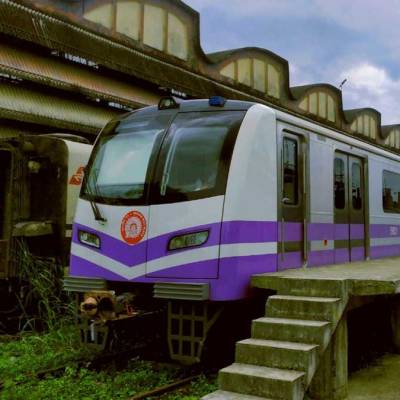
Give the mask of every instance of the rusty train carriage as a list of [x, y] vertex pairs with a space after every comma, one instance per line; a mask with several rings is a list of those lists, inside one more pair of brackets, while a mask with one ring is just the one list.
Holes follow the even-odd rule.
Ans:
[[85, 165], [91, 149], [87, 142], [72, 142], [73, 137], [53, 135], [25, 136], [21, 138], [8, 138], [0, 140], [0, 151], [1, 173], [0, 181], [1, 187], [0, 211], [2, 224], [0, 245], [1, 249], [0, 278], [18, 278], [18, 266], [12, 252], [15, 240], [19, 238], [24, 238], [31, 242], [32, 250], [37, 254], [58, 258], [63, 265], [67, 265], [68, 245], [76, 198], [78, 194], [83, 172], [81, 168]]
[[40, 257], [63, 266], [68, 266], [72, 220], [83, 174], [83, 168], [87, 161], [92, 147], [85, 139], [71, 135], [27, 135], [16, 138], [1, 138], [0, 143], [0, 216], [1, 225], [0, 236], [0, 292], [4, 300], [0, 308], [0, 323], [3, 329], [9, 327], [8, 322], [11, 316], [19, 317], [18, 311], [15, 307], [16, 296], [23, 297], [26, 285], [21, 276], [21, 246], [34, 257]]

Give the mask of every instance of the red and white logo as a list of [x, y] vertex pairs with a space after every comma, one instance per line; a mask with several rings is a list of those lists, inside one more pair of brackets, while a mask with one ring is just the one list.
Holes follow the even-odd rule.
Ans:
[[80, 166], [75, 173], [76, 174], [73, 174], [69, 182], [70, 185], [81, 185], [84, 175], [84, 166]]
[[130, 211], [122, 218], [120, 230], [121, 230], [121, 235], [125, 242], [131, 245], [135, 244], [141, 241], [145, 235], [147, 226], [145, 218], [141, 212], [137, 211]]

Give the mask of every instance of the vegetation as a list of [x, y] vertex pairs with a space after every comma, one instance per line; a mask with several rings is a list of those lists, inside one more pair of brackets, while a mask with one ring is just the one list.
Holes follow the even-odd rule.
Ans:
[[84, 347], [80, 345], [76, 330], [72, 327], [69, 327], [43, 335], [37, 334], [30, 334], [22, 335], [21, 339], [12, 341], [7, 343], [0, 343], [0, 377], [2, 381], [19, 381], [25, 376], [34, 374], [36, 372], [58, 367], [86, 358], [89, 359], [92, 355], [90, 351]]
[[203, 376], [193, 382], [190, 386], [177, 391], [174, 393], [168, 394], [162, 397], [163, 400], [197, 400], [206, 395], [216, 390], [217, 390], [217, 384], [215, 376], [209, 377]]
[[[130, 361], [126, 368], [121, 371], [112, 366], [105, 370], [100, 372], [81, 367], [77, 362], [85, 358], [89, 360], [91, 355], [85, 348], [80, 346], [76, 333], [70, 328], [43, 335], [34, 335], [24, 336], [19, 340], [0, 344], [0, 376], [3, 381], [3, 388], [0, 392], [0, 400], [38, 400], [42, 399], [57, 400], [93, 400], [128, 399], [134, 395], [171, 382], [179, 376], [180, 368], [172, 366], [163, 366], [153, 363], [135, 359]], [[190, 400], [197, 399], [215, 389], [214, 378], [201, 377], [191, 385], [171, 394], [161, 397], [166, 400], [175, 400], [179, 399]], [[34, 373], [60, 366], [65, 366], [59, 375], [54, 376], [49, 373], [43, 379]]]
[[[22, 241], [20, 247], [20, 266], [24, 279], [29, 282], [29, 289], [19, 304], [25, 313], [26, 322], [20, 338], [12, 341], [12, 337], [0, 337], [0, 371], [0, 400], [39, 400], [43, 399], [54, 400], [96, 400], [129, 399], [135, 395], [172, 382], [180, 376], [181, 368], [170, 365], [161, 365], [136, 359], [131, 360], [122, 371], [111, 364], [106, 370], [97, 371], [90, 369], [90, 360], [96, 355], [80, 343], [79, 333], [73, 323], [73, 302], [62, 292], [61, 285], [62, 269], [54, 261], [32, 256]], [[195, 400], [216, 389], [215, 378], [200, 377], [191, 384], [171, 393], [165, 394], [161, 398], [165, 400]], [[35, 317], [32, 317], [26, 305], [35, 303]], [[41, 327], [39, 332], [33, 331], [37, 326]], [[43, 375], [44, 370], [50, 370]], [[50, 371], [58, 369], [56, 373]]]
[[73, 316], [73, 303], [66, 293], [62, 289], [63, 267], [56, 260], [52, 259], [35, 256], [31, 254], [28, 247], [24, 241], [18, 241], [18, 263], [22, 280], [29, 283], [27, 290], [23, 297], [19, 299], [20, 305], [27, 321], [22, 328], [22, 330], [31, 329], [37, 326], [41, 326], [50, 331], [57, 329], [66, 324], [70, 324]]

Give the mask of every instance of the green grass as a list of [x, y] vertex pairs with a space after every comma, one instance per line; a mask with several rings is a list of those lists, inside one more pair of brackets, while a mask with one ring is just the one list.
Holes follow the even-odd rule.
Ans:
[[[61, 268], [50, 260], [33, 257], [29, 252], [25, 244], [21, 241], [20, 256], [21, 270], [25, 279], [30, 282], [30, 289], [25, 301], [37, 304], [38, 315], [34, 318], [46, 329], [48, 333], [23, 333], [20, 339], [0, 341], [0, 380], [3, 384], [3, 388], [0, 392], [0, 400], [98, 400], [129, 399], [135, 395], [172, 382], [179, 377], [180, 368], [167, 365], [161, 366], [157, 364], [138, 360], [131, 360], [126, 369], [119, 371], [111, 366], [99, 372], [82, 368], [82, 360], [90, 360], [95, 355], [80, 343], [79, 335], [76, 327], [70, 326], [75, 311], [73, 303], [61, 290]], [[200, 377], [191, 384], [161, 397], [164, 400], [196, 400], [216, 389], [215, 378]], [[42, 379], [38, 378], [36, 372], [63, 367], [56, 375], [49, 374]]]
[[171, 394], [168, 394], [162, 397], [161, 396], [162, 400], [197, 400], [206, 395], [218, 389], [217, 381], [215, 376], [207, 377], [203, 376], [196, 380], [188, 387], [183, 388]]
[[70, 362], [72, 363], [83, 358], [89, 358], [92, 356], [91, 352], [80, 344], [79, 340], [78, 333], [74, 327], [68, 327], [50, 333], [41, 335], [37, 334], [22, 335], [21, 339], [7, 342], [8, 343], [0, 343], [0, 379], [3, 381], [14, 380], [18, 380], [21, 376], [34, 373], [46, 369], [54, 368], [65, 365]]
[[33, 379], [27, 380], [23, 385], [9, 384], [0, 395], [0, 399], [14, 399], [12, 400], [27, 399], [33, 400], [45, 399], [64, 400], [71, 399], [93, 400], [126, 399], [141, 391], [148, 390], [156, 386], [164, 384], [170, 381], [172, 377], [166, 372], [155, 373], [148, 363], [140, 362], [136, 362], [129, 370], [118, 372], [97, 372], [84, 369], [78, 369], [71, 367], [66, 368], [65, 372], [62, 376], [57, 378], [51, 377], [43, 380]]
[[[0, 400], [39, 400], [43, 399], [54, 400], [97, 400], [128, 399], [137, 394], [171, 382], [174, 378], [174, 372], [167, 369], [160, 371], [153, 369], [151, 363], [136, 361], [129, 369], [117, 372], [99, 372], [84, 370], [78, 370], [71, 367], [66, 368], [65, 373], [60, 377], [51, 377], [42, 380], [34, 379], [28, 379], [22, 384], [8, 383], [0, 394]], [[162, 396], [163, 400], [198, 400], [204, 395], [216, 389], [216, 384], [204, 377], [198, 379], [190, 385], [172, 394]]]
[[[4, 382], [4, 386], [0, 393], [0, 400], [39, 400], [43, 399], [54, 400], [97, 400], [128, 399], [137, 394], [174, 381], [179, 374], [181, 368], [168, 365], [160, 365], [135, 359], [130, 361], [126, 369], [118, 371], [111, 366], [106, 370], [98, 372], [86, 369], [78, 368], [77, 361], [85, 358], [90, 359], [93, 355], [79, 343], [79, 339], [76, 330], [72, 327], [41, 335], [25, 335], [21, 339], [0, 344], [0, 379]], [[190, 385], [178, 390], [174, 393], [161, 396], [165, 400], [192, 400], [199, 399], [204, 395], [216, 389], [215, 378], [200, 377]], [[64, 370], [57, 376], [49, 375], [42, 379], [38, 379], [33, 373], [47, 369], [56, 368], [60, 366], [65, 366]]]
[[[27, 245], [23, 240], [18, 240], [18, 266], [21, 279], [25, 282], [29, 282], [28, 290], [25, 294], [24, 298], [19, 299], [19, 303], [26, 318], [27, 322], [24, 328], [34, 328], [37, 323], [50, 331], [57, 330], [66, 323], [71, 323], [75, 310], [73, 301], [62, 289], [63, 268], [61, 264], [55, 260], [36, 256], [31, 253]], [[31, 308], [34, 304], [35, 318], [31, 314]]]

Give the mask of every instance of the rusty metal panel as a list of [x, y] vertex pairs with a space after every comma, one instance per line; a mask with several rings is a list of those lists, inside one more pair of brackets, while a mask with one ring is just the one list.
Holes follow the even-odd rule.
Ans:
[[2, 83], [0, 86], [0, 117], [16, 120], [46, 125], [56, 127], [76, 130], [89, 133], [96, 133], [112, 118], [120, 114], [120, 112], [107, 108], [94, 106], [87, 103], [70, 100], [34, 91], [15, 85]]
[[8, 256], [9, 241], [7, 240], [0, 240], [0, 278], [4, 276], [4, 277], [7, 276], [8, 272], [8, 268], [9, 254]]
[[134, 108], [158, 103], [159, 95], [134, 85], [102, 75], [99, 71], [93, 68], [84, 67], [77, 64], [70, 64], [59, 59], [47, 57], [3, 44], [0, 44], [0, 70], [8, 74], [46, 84], [68, 90], [77, 91], [84, 91], [92, 97], [101, 98], [108, 100], [117, 102]]
[[22, 130], [15, 127], [5, 126], [0, 123], [0, 140], [4, 138], [17, 137], [24, 133]]

